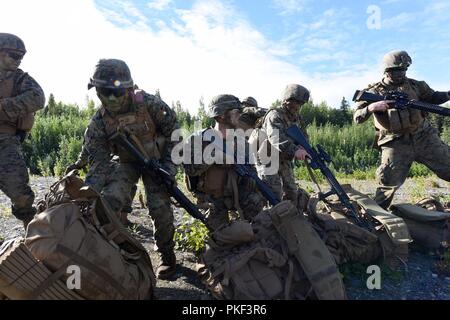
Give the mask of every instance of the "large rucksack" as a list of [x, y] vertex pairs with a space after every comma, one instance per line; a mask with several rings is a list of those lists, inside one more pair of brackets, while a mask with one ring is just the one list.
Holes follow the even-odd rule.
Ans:
[[257, 299], [261, 300], [276, 299], [345, 299], [346, 295], [342, 280], [333, 258], [325, 245], [311, 225], [299, 211], [294, 207], [290, 201], [284, 201], [268, 210], [262, 211], [251, 222], [241, 221], [234, 221], [228, 226], [213, 233], [205, 251], [201, 258], [202, 263], [199, 272], [202, 280], [216, 299]]
[[394, 214], [404, 219], [410, 231], [412, 237], [415, 243], [420, 246], [431, 249], [437, 249], [450, 246], [450, 208], [440, 203], [436, 200], [431, 198], [425, 198], [418, 202], [414, 205], [405, 203], [393, 205], [391, 207]]
[[84, 186], [82, 181], [71, 173], [52, 186], [44, 201], [39, 202], [39, 212], [28, 226], [25, 238], [23, 242], [34, 257], [53, 273], [32, 292], [25, 296], [30, 299], [42, 298], [41, 294], [59, 280], [65, 281], [68, 276], [66, 271], [69, 266], [77, 266], [80, 271], [81, 288], [73, 290], [84, 299], [151, 299], [155, 285], [155, 278], [150, 258], [142, 245], [130, 235], [128, 231], [123, 227], [104, 201], [94, 190]]
[[359, 226], [352, 220], [347, 209], [338, 201], [327, 200], [325, 205], [319, 210], [317, 206], [319, 201], [317, 195], [312, 197], [308, 204], [308, 216], [311, 222], [317, 227], [319, 232], [338, 263], [351, 262], [369, 263], [381, 260], [391, 266], [395, 266], [402, 262], [406, 262], [408, 257], [408, 245], [412, 240], [407, 227], [402, 218], [396, 216], [380, 207], [366, 195], [355, 190], [350, 185], [343, 185], [361, 219], [365, 220], [369, 228], [368, 230]]

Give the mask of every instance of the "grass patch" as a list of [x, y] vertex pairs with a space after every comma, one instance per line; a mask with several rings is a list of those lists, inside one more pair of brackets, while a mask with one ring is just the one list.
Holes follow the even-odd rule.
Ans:
[[10, 206], [4, 204], [0, 204], [0, 216], [4, 218], [8, 218], [12, 216], [12, 214]]
[[424, 198], [427, 194], [426, 189], [426, 180], [422, 177], [418, 178], [415, 178], [414, 181], [415, 183], [408, 193], [409, 193], [409, 200], [411, 203], [415, 203], [420, 200]]
[[208, 230], [203, 224], [203, 223], [197, 220], [193, 220], [188, 214], [184, 214], [182, 224], [177, 228], [175, 232], [174, 239], [176, 245], [176, 249], [183, 251], [191, 252], [197, 255], [204, 249], [206, 242], [208, 238]]

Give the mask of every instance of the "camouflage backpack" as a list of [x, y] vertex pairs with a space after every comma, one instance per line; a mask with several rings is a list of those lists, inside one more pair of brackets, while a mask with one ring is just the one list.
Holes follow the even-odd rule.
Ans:
[[[49, 293], [58, 281], [65, 281], [69, 275], [65, 272], [69, 266], [77, 266], [80, 270], [80, 280], [81, 288], [73, 290], [76, 296], [85, 299], [148, 299], [152, 298], [155, 285], [155, 277], [150, 259], [144, 247], [130, 235], [98, 193], [85, 186], [73, 171], [52, 186], [50, 191], [43, 200], [38, 203], [38, 213], [28, 226], [23, 245], [19, 249], [29, 250], [30, 256], [40, 262], [49, 272], [48, 276], [43, 276], [42, 282], [35, 282], [42, 274], [42, 270], [32, 269], [22, 275], [18, 274], [18, 279], [23, 279], [26, 284], [26, 288], [11, 298], [24, 299], [50, 299]], [[52, 299], [65, 299], [60, 295]]]
[[426, 198], [421, 200], [414, 205], [405, 203], [393, 205], [392, 208], [393, 213], [398, 216], [403, 218], [409, 229], [415, 244], [427, 248], [431, 249], [448, 248], [450, 245], [450, 207], [448, 202], [445, 206], [433, 198]]
[[199, 271], [202, 280], [216, 299], [256, 299], [260, 300], [279, 299], [346, 299], [346, 293], [336, 265], [330, 253], [309, 222], [297, 210], [290, 201], [284, 201], [268, 210], [263, 211], [256, 216], [251, 223], [246, 221], [236, 221], [213, 234], [206, 250], [201, 258], [202, 262]]
[[412, 241], [407, 227], [403, 219], [396, 216], [378, 206], [375, 201], [371, 199], [366, 195], [355, 190], [349, 185], [342, 185], [361, 216], [370, 225], [370, 231], [360, 227], [351, 220], [347, 214], [348, 210], [337, 201], [326, 201], [326, 206], [320, 210], [317, 209], [318, 200], [317, 196], [312, 197], [308, 205], [308, 216], [311, 222], [318, 227], [322, 237], [333, 254], [337, 263], [352, 262], [371, 263], [378, 259], [383, 259], [389, 266], [395, 266], [401, 262], [406, 262], [408, 257], [408, 245]]

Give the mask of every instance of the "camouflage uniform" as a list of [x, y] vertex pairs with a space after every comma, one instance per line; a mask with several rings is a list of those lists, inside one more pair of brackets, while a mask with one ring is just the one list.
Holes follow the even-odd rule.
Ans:
[[[171, 141], [171, 134], [178, 126], [174, 111], [157, 96], [151, 95], [139, 90], [135, 91], [128, 68], [122, 60], [100, 60], [90, 86], [97, 87], [97, 93], [103, 104], [90, 121], [85, 136], [85, 140], [89, 154], [92, 158], [94, 171], [97, 166], [105, 168], [110, 164], [114, 169], [109, 178], [107, 185], [103, 188], [102, 193], [106, 201], [115, 212], [119, 213], [125, 203], [130, 202], [130, 194], [133, 187], [142, 177], [147, 197], [147, 205], [154, 224], [154, 234], [157, 250], [161, 254], [162, 266], [170, 266], [170, 274], [175, 270], [174, 239], [174, 219], [169, 195], [166, 189], [158, 183], [156, 177], [150, 173], [142, 171], [134, 158], [121, 148], [110, 141], [108, 137], [118, 130], [126, 130], [134, 140], [135, 145], [150, 158], [159, 160], [164, 167], [175, 176], [176, 168], [171, 161], [171, 151], [175, 143]], [[114, 112], [101, 99], [113, 99], [113, 92], [109, 97], [101, 95], [102, 87], [108, 89], [117, 85], [120, 89], [124, 86], [131, 100], [127, 100], [122, 109]], [[117, 163], [112, 161], [111, 154], [118, 156], [121, 160]], [[161, 277], [158, 268], [157, 275]]]
[[[194, 149], [195, 145], [194, 139], [201, 139], [203, 142], [203, 136], [211, 130], [215, 131], [216, 135], [220, 136], [220, 132], [213, 128], [208, 128], [194, 134], [186, 140], [187, 146], [191, 151], [191, 158], [189, 162], [185, 161], [184, 166], [189, 190], [193, 193], [197, 200], [199, 207], [208, 210], [207, 221], [210, 228], [215, 230], [229, 223], [230, 222], [229, 211], [236, 212], [244, 219], [250, 220], [263, 209], [264, 203], [264, 199], [257, 189], [253, 182], [248, 177], [239, 177], [236, 173], [232, 164], [215, 163], [207, 164], [202, 157], [202, 163], [198, 164], [194, 164], [194, 155], [200, 151]], [[225, 108], [217, 114], [224, 114], [227, 110], [240, 109], [237, 98], [231, 95], [218, 95], [213, 101], [210, 107], [214, 109], [214, 101], [220, 101], [231, 102], [227, 105], [221, 105]], [[206, 141], [201, 144], [203, 152], [210, 142]], [[249, 150], [247, 146], [246, 151]]]
[[[86, 144], [83, 144], [82, 149], [80, 153], [76, 162], [72, 165], [67, 168], [66, 173], [74, 169], [80, 169], [84, 168], [90, 163], [90, 167], [86, 175], [85, 184], [91, 187], [95, 190], [100, 193], [105, 185], [109, 184], [109, 178], [118, 160], [113, 157], [113, 162], [111, 162], [107, 165], [97, 163], [94, 167], [93, 163], [88, 159], [90, 158], [88, 150]], [[127, 213], [132, 213], [132, 203], [135, 196], [137, 190], [137, 186], [133, 185], [131, 192], [130, 197], [131, 202], [126, 202], [122, 208], [122, 212]]]
[[[294, 156], [299, 147], [287, 136], [285, 130], [292, 125], [297, 125], [304, 131], [302, 123], [299, 114], [294, 114], [284, 107], [280, 107], [275, 109], [271, 109], [266, 115], [262, 123], [261, 129], [254, 133], [258, 135], [263, 134], [268, 146], [274, 147], [279, 153], [279, 171], [275, 174], [267, 174], [264, 166], [258, 159], [258, 163], [257, 167], [259, 176], [265, 183], [269, 185], [275, 194], [281, 199], [291, 200], [295, 203], [297, 202], [299, 189], [296, 183], [293, 170], [294, 166], [293, 164]], [[295, 95], [296, 89], [303, 97], [297, 99], [305, 103], [309, 98], [309, 92], [303, 87], [296, 85], [289, 85], [286, 89], [282, 100], [288, 100], [290, 97]], [[255, 140], [261, 139], [261, 137], [256, 137]]]
[[[32, 207], [34, 200], [34, 194], [29, 185], [29, 177], [25, 162], [22, 153], [21, 141], [24, 137], [24, 133], [30, 130], [33, 123], [34, 113], [44, 107], [45, 99], [43, 91], [37, 82], [28, 74], [17, 68], [16, 70], [0, 70], [0, 190], [4, 192], [11, 200], [12, 204], [12, 212], [14, 216], [23, 221], [25, 225], [31, 220], [35, 212], [35, 208]], [[0, 36], [0, 50], [3, 54], [6, 50], [15, 52], [23, 55], [26, 51], [22, 41], [14, 35], [1, 33]]]
[[[239, 177], [234, 170], [233, 165], [221, 164], [194, 164], [192, 160], [190, 164], [184, 164], [184, 167], [188, 182], [188, 187], [196, 198], [199, 206], [203, 209], [209, 210], [207, 217], [208, 226], [214, 230], [230, 222], [229, 216], [229, 212], [232, 211], [242, 214], [244, 219], [250, 220], [263, 209], [264, 203], [264, 199], [248, 177]], [[207, 130], [216, 130], [212, 128], [209, 128], [195, 134], [191, 138], [192, 140], [196, 136], [201, 139]], [[194, 149], [194, 143], [190, 143], [191, 153], [200, 152]], [[206, 142], [203, 145], [202, 152], [210, 144]]]
[[[374, 120], [378, 136], [377, 144], [381, 149], [381, 163], [376, 173], [379, 186], [376, 191], [375, 200], [381, 207], [388, 208], [392, 202], [395, 192], [404, 182], [414, 161], [424, 164], [444, 180], [450, 181], [450, 147], [441, 140], [436, 129], [431, 126], [424, 113], [418, 110], [410, 109], [404, 110], [390, 109], [386, 112], [380, 112], [374, 113]], [[388, 91], [399, 91], [407, 94], [408, 98], [434, 104], [442, 104], [449, 100], [446, 92], [435, 92], [423, 81], [406, 78], [402, 85], [387, 84], [385, 79], [369, 86], [365, 90], [375, 94], [386, 95]], [[369, 119], [372, 113], [368, 111], [369, 102], [359, 102], [354, 117], [356, 123], [362, 123]]]

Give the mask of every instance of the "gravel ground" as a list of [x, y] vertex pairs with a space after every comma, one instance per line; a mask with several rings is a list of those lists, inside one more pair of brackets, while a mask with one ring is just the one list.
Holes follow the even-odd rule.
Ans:
[[[386, 270], [382, 267], [380, 290], [367, 290], [366, 281], [368, 276], [365, 272], [365, 268], [352, 268], [350, 273], [345, 273], [344, 281], [346, 285], [348, 297], [352, 299], [389, 300], [393, 299], [410, 300], [432, 299], [437, 300], [450, 300], [450, 279], [436, 274], [433, 269], [433, 265], [437, 257], [427, 252], [411, 250], [407, 265], [402, 265], [396, 270]], [[178, 251], [176, 253], [179, 264], [176, 274], [171, 281], [158, 280], [155, 295], [158, 300], [208, 300], [212, 299], [211, 295], [206, 291], [196, 275], [196, 257], [190, 253]], [[398, 192], [396, 198], [396, 202], [405, 202], [416, 200], [414, 197], [442, 195], [446, 196], [450, 195], [450, 183], [436, 178], [414, 180], [408, 179]], [[135, 235], [149, 252], [155, 268], [158, 264], [159, 260], [153, 249], [154, 244], [151, 220], [148, 216], [146, 209], [141, 209], [139, 202], [135, 200], [133, 212], [129, 219], [138, 226], [132, 229]], [[10, 203], [8, 198], [0, 191], [0, 238], [8, 239], [24, 235], [24, 230], [21, 223], [10, 214]], [[55, 180], [54, 178], [32, 177], [31, 182], [32, 187], [36, 194], [38, 199], [42, 197]], [[373, 194], [376, 186], [374, 181], [351, 181], [353, 187], [362, 192]], [[179, 222], [181, 215], [180, 211], [175, 207], [175, 221]], [[300, 185], [304, 187], [313, 188], [312, 183], [301, 181]], [[350, 181], [340, 181], [345, 184]]]

